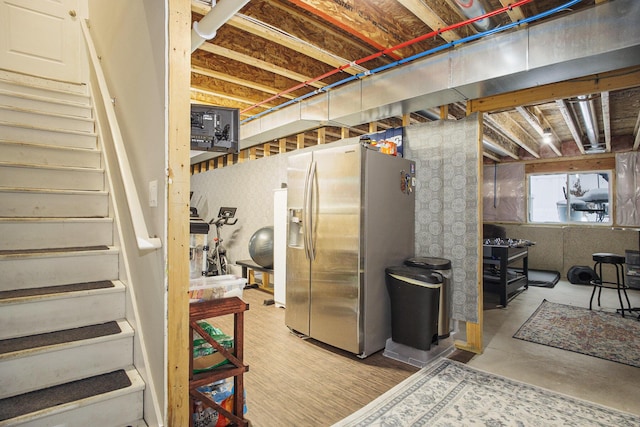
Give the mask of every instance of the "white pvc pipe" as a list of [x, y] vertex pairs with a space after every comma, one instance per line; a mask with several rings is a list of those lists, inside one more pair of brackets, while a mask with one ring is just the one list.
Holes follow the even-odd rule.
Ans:
[[202, 45], [204, 41], [215, 37], [217, 30], [250, 1], [248, 0], [221, 0], [212, 7], [212, 9], [198, 22], [194, 22], [191, 37], [191, 54]]

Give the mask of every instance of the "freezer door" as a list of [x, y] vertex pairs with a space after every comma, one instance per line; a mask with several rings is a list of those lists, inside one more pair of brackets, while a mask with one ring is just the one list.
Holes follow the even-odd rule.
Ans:
[[320, 341], [356, 354], [360, 354], [360, 293], [359, 289], [360, 261], [359, 257], [361, 189], [360, 170], [360, 146], [354, 145], [314, 151], [315, 166], [312, 222], [314, 260], [311, 265], [311, 289], [310, 336]]
[[310, 184], [308, 179], [312, 158], [311, 152], [291, 156], [288, 161], [287, 176], [287, 235], [286, 258], [286, 297], [285, 324], [290, 328], [305, 335], [309, 335], [310, 274], [310, 261], [307, 254], [307, 247], [305, 234], [310, 226], [307, 222], [307, 212], [304, 205], [306, 200], [307, 188]]

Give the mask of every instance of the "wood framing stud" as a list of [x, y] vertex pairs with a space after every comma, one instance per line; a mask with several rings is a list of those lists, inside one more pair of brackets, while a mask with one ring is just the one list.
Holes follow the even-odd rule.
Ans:
[[324, 126], [323, 128], [319, 128], [317, 131], [317, 144], [325, 144], [326, 142], [326, 129]]

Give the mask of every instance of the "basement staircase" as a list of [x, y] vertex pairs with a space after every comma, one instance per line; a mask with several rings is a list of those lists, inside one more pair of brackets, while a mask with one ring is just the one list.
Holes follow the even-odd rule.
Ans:
[[0, 426], [147, 426], [143, 419], [143, 395], [145, 384], [133, 364], [134, 330], [125, 319], [126, 286], [119, 280], [119, 248], [114, 244], [115, 226], [109, 212], [109, 195], [94, 123], [91, 100], [86, 86], [52, 81], [0, 71]]

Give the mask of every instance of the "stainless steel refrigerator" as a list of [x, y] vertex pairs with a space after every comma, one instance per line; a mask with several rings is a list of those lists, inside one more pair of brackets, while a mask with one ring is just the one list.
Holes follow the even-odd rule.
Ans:
[[322, 149], [291, 156], [288, 161], [286, 287], [285, 323], [290, 329], [319, 341], [364, 357], [384, 348], [386, 341], [391, 335], [390, 305], [385, 283], [385, 267], [402, 264], [405, 259], [414, 255], [415, 162], [381, 153], [359, 144], [352, 144]]

